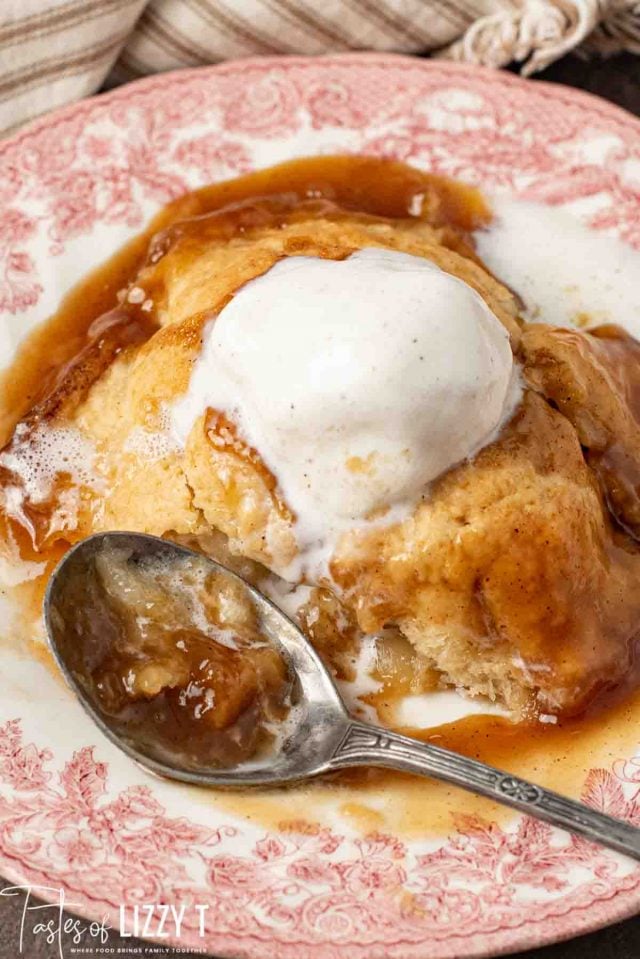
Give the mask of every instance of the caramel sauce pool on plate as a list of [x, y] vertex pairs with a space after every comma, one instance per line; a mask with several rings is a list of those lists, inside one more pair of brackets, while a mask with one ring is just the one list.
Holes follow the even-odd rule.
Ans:
[[[448, 228], [447, 243], [469, 256], [476, 255], [464, 235], [490, 222], [491, 212], [477, 190], [388, 161], [361, 157], [322, 157], [295, 161], [189, 193], [162, 209], [147, 228], [70, 291], [55, 314], [25, 337], [11, 366], [0, 377], [0, 444], [6, 444], [17, 421], [36, 406], [46, 410], [47, 399], [79, 356], [90, 349], [114, 355], [126, 345], [150, 338], [156, 327], [139, 311], [130, 311], [112, 324], [106, 335], [94, 321], [118, 307], [117, 295], [143, 266], [151, 236], [184, 218], [201, 216], [242, 201], [279, 196], [291, 200], [327, 199], [357, 212], [390, 217], [424, 216], [432, 225]], [[386, 830], [410, 836], [449, 833], [453, 815], [465, 812], [503, 821], [515, 815], [492, 802], [437, 782], [375, 769], [350, 771], [335, 777], [276, 791], [257, 793], [214, 792], [185, 786], [194, 800], [272, 828], [287, 820], [313, 819], [335, 824], [336, 811], [356, 831]], [[569, 795], [579, 796], [589, 768], [609, 765], [617, 758], [631, 755], [639, 742], [640, 696], [639, 690], [592, 714], [555, 725], [536, 723], [515, 725], [491, 715], [476, 715], [428, 730], [400, 730], [501, 767]], [[5, 518], [25, 560], [47, 561], [47, 572], [33, 583], [25, 584], [22, 597], [32, 619], [37, 618], [48, 574], [67, 547], [60, 544], [42, 552], [34, 551], [23, 529]], [[43, 647], [32, 643], [28, 653], [57, 671]]]

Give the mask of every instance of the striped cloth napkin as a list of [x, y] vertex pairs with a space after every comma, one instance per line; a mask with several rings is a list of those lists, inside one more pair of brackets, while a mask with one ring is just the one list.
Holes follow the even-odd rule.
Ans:
[[434, 51], [438, 55], [498, 67], [514, 61], [522, 62], [525, 74], [541, 69], [572, 48], [608, 53], [624, 49], [640, 53], [640, 0], [321, 0], [77, 0], [0, 0], [0, 132], [7, 132], [42, 113], [96, 91], [107, 81], [112, 84], [155, 72], [210, 63], [234, 57], [269, 54], [315, 54], [363, 49], [412, 53]]

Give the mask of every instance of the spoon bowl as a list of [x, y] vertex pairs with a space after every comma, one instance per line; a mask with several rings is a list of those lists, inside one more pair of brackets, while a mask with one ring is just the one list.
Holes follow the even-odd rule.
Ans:
[[[516, 809], [640, 860], [640, 829], [519, 777], [440, 747], [351, 719], [326, 667], [302, 632], [284, 613], [238, 575], [198, 553], [159, 538], [138, 533], [112, 532], [93, 535], [71, 548], [53, 573], [44, 599], [44, 617], [53, 654], [71, 689], [102, 732], [131, 758], [153, 774], [203, 786], [220, 787], [278, 786], [353, 766], [380, 766], [439, 779]], [[209, 764], [184, 764], [172, 754], [169, 758], [117, 725], [101, 704], [87, 667], [91, 662], [91, 646], [100, 632], [89, 616], [81, 620], [67, 612], [77, 606], [77, 584], [85, 576], [88, 583], [99, 555], [105, 547], [116, 547], [127, 552], [127, 563], [135, 564], [153, 560], [176, 565], [191, 557], [210, 565], [211, 570], [246, 590], [258, 614], [260, 632], [283, 657], [293, 681], [294, 703], [277, 746], [267, 754], [223, 768]], [[78, 628], [78, 622], [88, 623], [90, 628]]]
[[[194, 551], [154, 536], [123, 531], [94, 534], [74, 546], [61, 561], [50, 579], [44, 601], [44, 617], [52, 652], [66, 680], [87, 713], [109, 739], [142, 766], [159, 775], [195, 784], [221, 787], [232, 786], [280, 785], [325, 772], [339, 743], [346, 733], [350, 720], [332, 679], [315, 650], [298, 628], [269, 600], [235, 573]], [[229, 580], [239, 583], [250, 595], [258, 612], [260, 630], [283, 657], [295, 681], [296, 702], [287, 719], [287, 732], [278, 749], [231, 768], [203, 766], [202, 770], [194, 769], [192, 762], [182, 768], [174, 757], [169, 761], [143, 743], [115, 728], [110, 716], [106, 713], [87, 674], [82, 639], [64, 614], [69, 604], [63, 600], [71, 582], [81, 569], [87, 576], [106, 545], [127, 551], [131, 565], [150, 558], [165, 564], [195, 557]]]

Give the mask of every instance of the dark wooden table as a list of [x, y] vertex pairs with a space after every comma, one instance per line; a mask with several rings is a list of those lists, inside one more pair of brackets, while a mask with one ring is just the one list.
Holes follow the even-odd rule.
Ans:
[[[584, 61], [572, 56], [565, 58], [541, 74], [540, 78], [575, 86], [602, 96], [640, 116], [640, 57], [624, 55], [605, 61]], [[510, 959], [640, 959], [640, 915], [604, 930], [563, 943], [518, 954]], [[19, 938], [24, 898], [0, 899], [0, 959], [16, 959], [19, 955]], [[57, 943], [49, 944], [41, 934], [34, 936], [32, 932], [34, 922], [42, 920], [42, 915], [32, 914], [25, 924], [22, 956], [26, 959], [55, 959], [59, 956]], [[145, 943], [111, 934], [105, 946], [111, 952], [101, 953], [124, 956], [169, 955], [182, 959], [195, 954], [176, 951], [158, 952], [158, 946], [148, 946], [148, 952]], [[67, 937], [64, 941], [64, 956], [73, 956], [72, 942]], [[95, 949], [84, 954], [96, 958], [102, 954]], [[0, 880], [0, 889], [8, 884]]]

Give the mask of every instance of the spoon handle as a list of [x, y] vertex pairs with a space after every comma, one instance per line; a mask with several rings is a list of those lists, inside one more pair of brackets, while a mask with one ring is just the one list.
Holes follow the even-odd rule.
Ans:
[[437, 746], [358, 722], [351, 722], [330, 763], [330, 769], [369, 765], [385, 767], [426, 776], [454, 784], [469, 791], [482, 795], [571, 832], [640, 860], [640, 829], [630, 824], [599, 812], [581, 803], [485, 764]]

